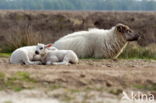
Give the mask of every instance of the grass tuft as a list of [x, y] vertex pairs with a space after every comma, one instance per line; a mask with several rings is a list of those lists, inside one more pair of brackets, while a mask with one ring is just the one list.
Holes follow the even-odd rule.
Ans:
[[28, 45], [32, 45], [36, 44], [35, 45], [40, 42], [41, 42], [42, 37], [36, 32], [34, 32], [31, 26], [31, 25], [22, 24], [22, 27], [16, 26], [9, 29], [9, 31], [10, 31], [8, 35], [6, 35], [7, 40], [6, 43], [2, 48], [1, 52], [5, 52], [9, 53], [20, 47], [26, 46]]
[[152, 59], [156, 60], [156, 45], [154, 44], [152, 44], [146, 47], [142, 47], [138, 45], [135, 43], [130, 43], [126, 48], [123, 53], [119, 56], [119, 58], [124, 59]]

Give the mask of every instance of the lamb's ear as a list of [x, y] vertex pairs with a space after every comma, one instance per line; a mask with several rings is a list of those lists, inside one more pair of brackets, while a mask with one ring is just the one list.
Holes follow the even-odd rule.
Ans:
[[117, 24], [116, 27], [117, 31], [121, 33], [124, 33], [126, 29], [125, 25], [121, 24]]
[[49, 44], [45, 45], [45, 49], [46, 48], [52, 47], [52, 44]]

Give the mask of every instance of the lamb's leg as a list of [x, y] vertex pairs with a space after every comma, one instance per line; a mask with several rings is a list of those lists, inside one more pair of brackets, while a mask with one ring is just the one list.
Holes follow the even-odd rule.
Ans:
[[54, 62], [51, 64], [56, 65], [69, 65], [69, 57], [67, 56], [65, 56], [63, 60], [63, 62]]
[[47, 65], [51, 65], [53, 63], [51, 61], [47, 61], [46, 64]]
[[69, 63], [67, 62], [54, 62], [51, 64], [56, 65], [69, 65]]
[[30, 61], [28, 55], [24, 53], [23, 58], [23, 62], [27, 65], [37, 65], [42, 63], [39, 61]]
[[52, 56], [48, 58], [47, 57], [46, 65], [50, 65], [54, 63], [52, 62], [58, 62], [59, 60], [56, 56]]
[[39, 61], [32, 61], [29, 60], [25, 61], [25, 64], [28, 65], [36, 65], [43, 64]]

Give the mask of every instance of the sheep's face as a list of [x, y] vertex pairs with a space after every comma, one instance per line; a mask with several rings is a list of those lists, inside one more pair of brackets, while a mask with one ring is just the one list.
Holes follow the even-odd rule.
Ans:
[[131, 29], [127, 26], [122, 24], [117, 24], [116, 26], [117, 30], [120, 34], [124, 36], [124, 38], [128, 41], [137, 41], [139, 39], [139, 35], [136, 33]]
[[47, 47], [48, 48], [52, 46], [52, 44], [48, 44], [46, 45], [39, 43], [38, 42], [35, 52], [36, 55], [45, 55], [47, 51]]

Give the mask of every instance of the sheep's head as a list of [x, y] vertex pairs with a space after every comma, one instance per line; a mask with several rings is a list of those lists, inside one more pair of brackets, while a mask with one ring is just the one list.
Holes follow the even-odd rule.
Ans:
[[53, 44], [49, 44], [45, 45], [40, 43], [38, 43], [36, 47], [35, 54], [38, 55], [45, 55], [47, 53], [48, 47], [49, 49], [52, 45]]
[[140, 36], [131, 29], [126, 25], [122, 24], [117, 24], [116, 27], [118, 33], [119, 31], [119, 34], [123, 35], [126, 40], [129, 41], [137, 41], [138, 40]]

